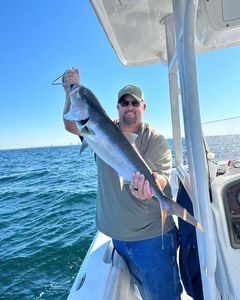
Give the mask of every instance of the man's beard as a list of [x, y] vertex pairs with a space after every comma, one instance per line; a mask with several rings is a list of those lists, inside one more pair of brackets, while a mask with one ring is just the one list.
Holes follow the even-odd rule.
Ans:
[[132, 125], [136, 123], [137, 119], [136, 113], [134, 113], [134, 116], [130, 116], [126, 115], [129, 113], [125, 112], [123, 116], [123, 123], [126, 125]]

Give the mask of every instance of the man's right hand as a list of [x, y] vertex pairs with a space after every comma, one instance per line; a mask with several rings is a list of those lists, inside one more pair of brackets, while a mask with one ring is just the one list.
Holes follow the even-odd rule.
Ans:
[[73, 68], [71, 69], [67, 69], [65, 72], [63, 77], [62, 84], [64, 88], [66, 93], [69, 93], [71, 90], [71, 86], [72, 84], [79, 85], [80, 83], [80, 79], [79, 70], [77, 68]]
[[71, 103], [69, 95], [69, 93], [71, 90], [71, 85], [76, 84], [74, 85], [78, 85], [80, 84], [80, 80], [79, 71], [77, 68], [73, 68], [71, 69], [67, 69], [64, 74], [62, 82], [62, 84], [66, 93], [66, 99], [64, 108], [63, 113], [63, 120], [65, 128], [68, 131], [79, 136], [80, 136], [80, 131], [77, 126], [75, 121], [70, 121], [65, 119], [64, 115], [69, 112]]

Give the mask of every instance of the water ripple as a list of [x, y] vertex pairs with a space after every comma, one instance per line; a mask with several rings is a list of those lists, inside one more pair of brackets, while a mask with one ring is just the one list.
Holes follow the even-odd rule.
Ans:
[[79, 147], [68, 147], [46, 148], [1, 151], [0, 156], [0, 244], [0, 269], [5, 271], [0, 273], [0, 299], [66, 299], [67, 295], [88, 248], [96, 231], [95, 224], [95, 207], [97, 183], [95, 163], [91, 151], [84, 152], [84, 161], [79, 156]]

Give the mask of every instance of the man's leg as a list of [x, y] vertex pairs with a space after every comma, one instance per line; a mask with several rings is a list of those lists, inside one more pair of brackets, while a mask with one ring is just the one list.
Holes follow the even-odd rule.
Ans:
[[180, 281], [177, 263], [176, 260], [176, 253], [178, 245], [178, 232], [176, 228], [163, 236], [163, 242], [161, 237], [159, 237], [141, 241], [129, 242], [113, 240], [113, 243], [116, 249], [125, 260], [133, 277], [134, 282], [138, 285], [141, 295], [144, 300], [176, 300], [181, 299], [182, 287]]

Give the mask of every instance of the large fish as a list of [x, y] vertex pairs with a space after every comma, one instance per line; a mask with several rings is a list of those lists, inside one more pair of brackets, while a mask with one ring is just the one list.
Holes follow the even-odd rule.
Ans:
[[151, 170], [145, 162], [134, 146], [134, 143], [130, 141], [129, 134], [126, 136], [108, 116], [94, 94], [87, 87], [73, 85], [71, 88], [72, 90], [70, 94], [71, 102], [70, 110], [65, 116], [66, 119], [76, 121], [83, 137], [81, 152], [88, 144], [96, 154], [109, 165], [126, 181], [130, 182], [133, 173], [139, 172], [144, 175], [145, 179], [148, 180], [153, 194], [159, 200], [162, 218], [162, 229], [168, 215], [175, 215], [190, 223], [203, 231], [201, 224], [184, 208], [165, 195], [159, 186]]

